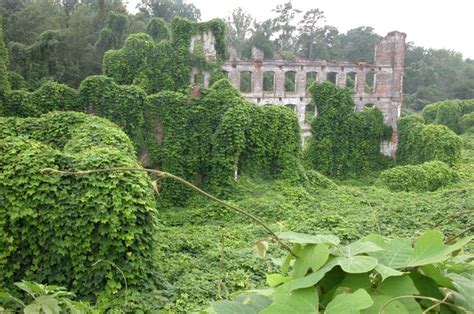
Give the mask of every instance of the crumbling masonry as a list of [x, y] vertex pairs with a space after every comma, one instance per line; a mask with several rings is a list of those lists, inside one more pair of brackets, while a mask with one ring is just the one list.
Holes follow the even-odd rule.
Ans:
[[[340, 62], [321, 60], [312, 61], [300, 58], [290, 61], [276, 57], [273, 61], [264, 59], [263, 52], [253, 46], [251, 60], [240, 60], [234, 50], [230, 48], [230, 59], [223, 63], [223, 69], [231, 83], [242, 92], [243, 96], [254, 103], [261, 105], [271, 104], [289, 106], [293, 108], [298, 118], [304, 138], [310, 134], [310, 127], [305, 120], [307, 114], [317, 115], [317, 112], [308, 112], [307, 107], [311, 100], [310, 96], [307, 92], [307, 87], [313, 80], [317, 82], [330, 81], [339, 86], [353, 89], [353, 97], [356, 111], [362, 111], [366, 106], [379, 108], [383, 112], [385, 124], [391, 125], [394, 131], [391, 140], [382, 144], [381, 151], [388, 156], [394, 156], [397, 140], [397, 121], [400, 117], [403, 99], [403, 81], [405, 50], [405, 34], [395, 31], [390, 33], [375, 46], [374, 64], [363, 61], [353, 62]], [[210, 61], [216, 60], [216, 55], [214, 47], [214, 39], [211, 32], [192, 37], [190, 50], [193, 50], [198, 41], [203, 45], [206, 58]], [[206, 86], [209, 81], [209, 73], [203, 73], [202, 81]], [[192, 82], [197, 83], [198, 70], [193, 68]]]

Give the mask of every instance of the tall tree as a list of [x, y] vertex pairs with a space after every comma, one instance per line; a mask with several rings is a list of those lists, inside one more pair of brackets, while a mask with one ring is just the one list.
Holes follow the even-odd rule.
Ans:
[[10, 89], [10, 86], [8, 70], [8, 52], [5, 46], [3, 36], [2, 17], [0, 14], [0, 94]]
[[274, 9], [272, 11], [278, 15], [273, 19], [274, 26], [274, 32], [277, 36], [275, 40], [276, 46], [280, 51], [295, 51], [295, 38], [294, 34], [296, 30], [296, 27], [293, 22], [296, 15], [297, 14], [302, 12], [300, 10], [294, 9], [291, 2], [286, 2], [286, 3], [279, 5]]
[[236, 49], [240, 57], [247, 42], [255, 31], [254, 27], [255, 19], [251, 15], [239, 7], [233, 10], [230, 17], [226, 18], [228, 40]]
[[343, 58], [350, 61], [355, 61], [363, 59], [370, 62], [373, 62], [374, 56], [374, 48], [377, 43], [381, 40], [381, 36], [375, 33], [373, 28], [364, 26], [349, 30], [347, 33], [340, 36], [341, 46], [343, 50]]
[[305, 13], [302, 19], [298, 24], [298, 43], [300, 47], [300, 52], [307, 58], [311, 60], [315, 59], [315, 48], [318, 31], [319, 29], [320, 31], [319, 22], [325, 20], [324, 12], [317, 9], [311, 9]]

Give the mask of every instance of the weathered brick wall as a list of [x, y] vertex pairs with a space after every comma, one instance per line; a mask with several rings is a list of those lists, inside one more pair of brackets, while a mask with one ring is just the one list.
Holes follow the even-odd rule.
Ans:
[[[354, 91], [353, 96], [356, 111], [361, 111], [368, 105], [378, 107], [382, 112], [386, 123], [394, 128], [394, 134], [391, 141], [382, 144], [381, 150], [384, 154], [394, 156], [397, 140], [396, 122], [400, 116], [403, 99], [403, 81], [405, 50], [405, 34], [396, 31], [390, 33], [377, 44], [375, 48], [374, 64], [360, 61], [356, 63], [348, 62], [334, 62], [322, 60], [311, 61], [303, 59], [297, 59], [291, 62], [280, 58], [273, 60], [265, 60], [263, 52], [255, 47], [252, 48], [252, 56], [250, 60], [242, 60], [238, 58], [235, 50], [231, 49], [229, 60], [223, 63], [223, 69], [228, 74], [228, 78], [235, 87], [240, 88], [241, 72], [249, 70], [252, 74], [251, 91], [243, 94], [247, 99], [258, 104], [292, 105], [298, 117], [304, 136], [309, 136], [309, 127], [305, 122], [306, 107], [311, 99], [306, 90], [308, 73], [317, 72], [316, 81], [321, 82], [326, 81], [331, 75], [335, 77], [334, 83], [342, 88], [347, 86], [349, 73], [355, 73]], [[265, 91], [263, 86], [264, 74], [267, 70], [274, 73], [273, 87], [272, 91]], [[289, 72], [295, 72], [295, 91], [285, 91], [285, 75]], [[205, 52], [212, 51], [214, 47], [206, 47], [214, 44], [207, 34], [204, 38]], [[371, 72], [375, 73], [372, 87], [367, 90], [366, 85], [366, 76]], [[209, 60], [214, 60], [211, 52]]]

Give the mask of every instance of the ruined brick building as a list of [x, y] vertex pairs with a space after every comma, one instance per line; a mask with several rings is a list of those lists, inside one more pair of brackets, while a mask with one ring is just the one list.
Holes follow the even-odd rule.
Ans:
[[[395, 31], [390, 33], [376, 45], [373, 64], [363, 61], [355, 62], [346, 62], [319, 60], [312, 61], [299, 58], [289, 61], [277, 57], [272, 60], [265, 59], [262, 51], [253, 46], [251, 59], [246, 60], [240, 59], [231, 47], [230, 52], [230, 58], [223, 63], [223, 69], [231, 83], [242, 92], [243, 96], [254, 103], [262, 105], [269, 104], [291, 106], [297, 115], [304, 137], [309, 135], [310, 127], [305, 120], [307, 114], [317, 115], [317, 112], [308, 112], [307, 107], [311, 100], [310, 96], [306, 91], [309, 83], [313, 81], [322, 82], [328, 80], [339, 86], [353, 89], [353, 98], [356, 111], [361, 111], [367, 106], [379, 108], [383, 113], [385, 123], [393, 127], [394, 131], [391, 141], [383, 143], [381, 149], [384, 154], [393, 156], [396, 150], [397, 136], [396, 123], [400, 116], [403, 99], [403, 82], [406, 34]], [[213, 34], [209, 32], [192, 37], [190, 50], [193, 50], [198, 41], [203, 45], [206, 58], [212, 62], [216, 57]], [[209, 73], [203, 73], [205, 86], [209, 81]], [[193, 69], [192, 83], [196, 82], [197, 69]]]

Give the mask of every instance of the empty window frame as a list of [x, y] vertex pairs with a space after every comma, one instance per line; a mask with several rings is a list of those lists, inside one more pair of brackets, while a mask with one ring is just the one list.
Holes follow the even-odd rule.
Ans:
[[306, 75], [306, 88], [309, 88], [313, 82], [317, 82], [318, 80], [318, 72], [307, 72]]
[[252, 72], [250, 71], [244, 71], [240, 72], [240, 91], [243, 93], [251, 93], [252, 91]]
[[346, 76], [346, 88], [348, 88], [354, 90], [356, 86], [356, 77], [357, 73], [355, 72], [348, 72]]
[[375, 71], [373, 70], [369, 70], [371, 71], [366, 72], [365, 77], [365, 92], [368, 93], [374, 93], [375, 91]]
[[287, 71], [289, 72], [285, 72], [285, 92], [295, 92], [296, 90], [296, 72], [294, 71]]
[[266, 92], [272, 92], [274, 91], [275, 73], [274, 71], [265, 71], [263, 74], [263, 91]]
[[337, 74], [337, 72], [328, 72], [326, 77], [327, 81], [332, 82], [330, 83], [336, 84]]

